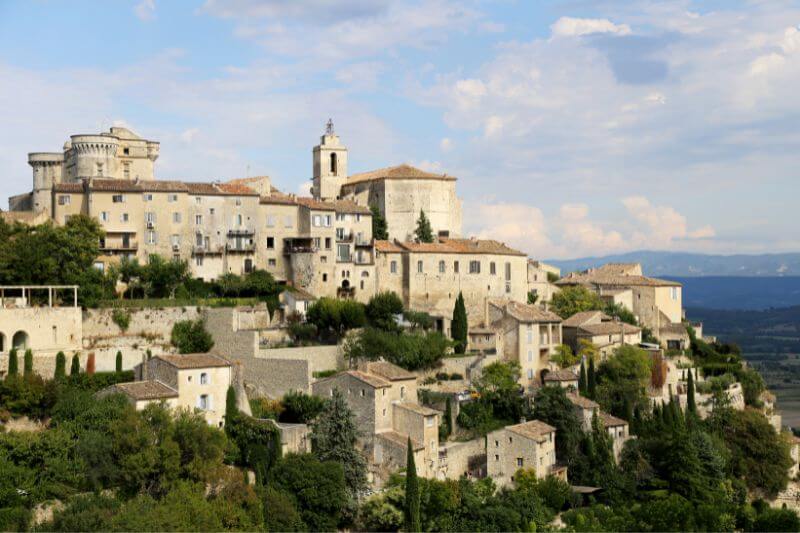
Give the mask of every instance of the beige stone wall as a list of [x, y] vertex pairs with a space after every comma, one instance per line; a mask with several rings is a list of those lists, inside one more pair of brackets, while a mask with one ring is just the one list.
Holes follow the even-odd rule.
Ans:
[[258, 349], [255, 355], [257, 359], [307, 360], [311, 366], [312, 372], [316, 372], [332, 370], [339, 370], [343, 369], [345, 363], [343, 354], [340, 346], [336, 345], [325, 345], [321, 346], [313, 346]]
[[25, 348], [29, 348], [34, 352], [55, 353], [61, 350], [66, 352], [81, 349], [82, 325], [80, 308], [66, 307], [39, 307], [7, 308], [0, 307], [0, 353], [7, 353], [13, 346], [15, 335], [21, 343], [20, 350], [20, 358]]
[[200, 310], [195, 306], [186, 306], [184, 307], [126, 309], [130, 317], [129, 327], [126, 332], [121, 331], [119, 327], [112, 319], [114, 310], [110, 308], [96, 309], [86, 309], [82, 315], [82, 324], [84, 345], [89, 346], [107, 338], [121, 336], [148, 337], [165, 342], [169, 342], [172, 328], [177, 321], [196, 320], [202, 316]]
[[364, 438], [371, 442], [372, 438], [376, 431], [376, 395], [382, 395], [382, 389], [375, 389], [360, 380], [353, 377], [348, 374], [342, 373], [327, 379], [315, 382], [312, 386], [313, 395], [325, 398], [331, 397], [334, 389], [340, 390], [344, 395], [349, 406], [355, 415], [357, 425], [362, 433]]
[[[227, 390], [232, 382], [231, 367], [212, 367], [214, 368], [191, 369], [185, 369], [177, 371], [179, 397], [177, 402], [179, 407], [190, 409], [200, 409], [201, 396], [207, 396], [210, 407], [202, 412], [208, 423], [215, 426], [220, 427], [224, 424], [224, 418]], [[207, 377], [205, 384], [202, 379], [204, 373]]]
[[431, 222], [434, 233], [448, 232], [451, 237], [457, 237], [462, 235], [461, 200], [456, 196], [455, 181], [437, 180], [411, 180], [394, 179], [380, 181], [380, 185], [376, 192], [378, 197], [376, 202], [387, 221], [390, 239], [409, 240], [413, 237], [420, 211], [424, 211]]
[[655, 290], [655, 305], [669, 318], [672, 323], [680, 323], [682, 320], [682, 287], [657, 287]]
[[[486, 438], [487, 468], [488, 476], [492, 478], [499, 487], [507, 486], [512, 482], [512, 478], [519, 469], [534, 469], [537, 478], [542, 479], [551, 473], [551, 469], [555, 464], [555, 434], [551, 433], [549, 439], [543, 443], [539, 443], [534, 440], [504, 429], [489, 433]], [[518, 464], [518, 459], [522, 459], [522, 464]]]
[[257, 230], [256, 246], [258, 267], [267, 270], [278, 280], [284, 281], [290, 279], [290, 268], [288, 259], [284, 253], [284, 243], [286, 238], [298, 236], [299, 210], [298, 205], [271, 204], [264, 200], [260, 207], [256, 224]]
[[440, 447], [437, 479], [448, 479], [456, 480], [462, 477], [480, 477], [485, 475], [486, 463], [486, 438], [479, 438], [463, 442], [448, 442]]

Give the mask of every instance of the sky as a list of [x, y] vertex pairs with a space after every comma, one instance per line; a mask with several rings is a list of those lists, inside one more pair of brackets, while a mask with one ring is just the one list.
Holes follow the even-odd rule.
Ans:
[[725, 253], [800, 252], [798, 164], [800, 160], [800, 1], [578, 0], [243, 0], [0, 1], [0, 198], [31, 190], [28, 151], [58, 151], [70, 134], [97, 132], [119, 124], [161, 144], [157, 178], [205, 181], [266, 174], [284, 192], [307, 193], [312, 170], [311, 152], [330, 117], [349, 152], [349, 173], [406, 163], [456, 176], [463, 207], [465, 234], [504, 241], [538, 258], [570, 258], [643, 249]]

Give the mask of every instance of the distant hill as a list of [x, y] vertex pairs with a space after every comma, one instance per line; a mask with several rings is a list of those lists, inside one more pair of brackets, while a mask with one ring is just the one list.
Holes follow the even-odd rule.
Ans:
[[724, 276], [690, 277], [663, 276], [664, 278], [676, 280], [683, 284], [683, 305], [687, 308], [697, 307], [702, 308], [737, 310], [762, 310], [800, 305], [800, 277], [795, 276], [779, 277], [746, 277]]
[[725, 341], [735, 342], [741, 346], [746, 356], [755, 357], [759, 354], [775, 354], [800, 353], [800, 306], [795, 306], [759, 311], [733, 310], [723, 310], [687, 307], [686, 311], [687, 317], [704, 322], [704, 335], [714, 335]]
[[772, 277], [777, 276], [800, 276], [800, 253], [763, 254], [759, 255], [711, 255], [681, 252], [649, 251], [636, 251], [623, 254], [567, 260], [545, 260], [545, 262], [558, 266], [564, 273], [598, 266], [611, 262], [640, 262], [646, 275], [658, 277], [737, 276], [741, 277], [762, 276]]

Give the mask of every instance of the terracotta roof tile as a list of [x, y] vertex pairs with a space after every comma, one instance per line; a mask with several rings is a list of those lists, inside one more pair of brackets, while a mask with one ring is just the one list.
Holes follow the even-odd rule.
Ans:
[[77, 182], [79, 183], [61, 183], [55, 184], [53, 188], [54, 192], [69, 193], [83, 193], [83, 183]]
[[579, 312], [574, 314], [562, 322], [562, 327], [577, 327], [585, 324], [589, 322], [593, 322], [596, 323], [605, 320], [611, 320], [611, 317], [610, 317], [601, 311], [594, 310], [596, 311], [589, 311]]
[[394, 404], [395, 407], [407, 410], [413, 412], [422, 416], [431, 416], [435, 415], [440, 414], [440, 412], [431, 408], [419, 405], [420, 404], [409, 402], [400, 402]]
[[425, 171], [406, 164], [399, 165], [356, 174], [349, 176], [343, 186], [353, 185], [359, 183], [387, 179], [421, 179], [436, 180], [455, 181], [456, 177], [445, 174], [438, 174]]
[[544, 377], [544, 382], [555, 382], [576, 381], [578, 380], [578, 376], [570, 370], [566, 369], [558, 369], [546, 373]]
[[139, 381], [124, 383], [119, 383], [109, 388], [110, 391], [115, 391], [120, 392], [136, 400], [151, 400], [173, 398], [178, 397], [178, 391], [156, 380], [148, 380], [144, 381]]
[[367, 215], [371, 216], [372, 212], [368, 207], [362, 206], [352, 201], [348, 200], [337, 200], [332, 202], [335, 210], [340, 213], [356, 214]]
[[382, 361], [368, 362], [365, 369], [367, 373], [373, 374], [391, 381], [402, 380], [416, 379], [416, 375], [398, 366], [388, 362]]
[[[407, 448], [409, 436], [403, 435], [395, 431], [385, 431], [376, 434], [376, 437], [383, 439], [392, 444], [405, 449]], [[411, 439], [411, 443], [414, 450], [416, 451], [424, 449], [424, 445], [414, 439]]]
[[153, 359], [159, 359], [178, 369], [211, 368], [209, 367], [224, 367], [231, 366], [231, 363], [222, 357], [210, 354], [193, 354], [175, 355], [165, 354], [156, 356]]
[[573, 392], [568, 392], [566, 395], [570, 402], [579, 407], [586, 409], [592, 409], [599, 408], [599, 404], [588, 398], [579, 395]]
[[523, 256], [527, 254], [509, 247], [501, 242], [493, 240], [443, 238], [433, 243], [375, 241], [376, 248], [380, 251], [387, 252], [401, 252], [405, 251], [415, 253], [467, 254], [484, 254]]
[[629, 324], [610, 321], [606, 321], [598, 324], [587, 324], [577, 327], [579, 334], [583, 333], [591, 335], [608, 335], [619, 334], [621, 329], [623, 329], [625, 335], [635, 334], [641, 331], [641, 328]]
[[395, 243], [391, 241], [381, 240], [376, 240], [374, 243], [375, 249], [380, 252], [387, 253], [400, 253], [404, 251], [402, 247]]
[[548, 434], [556, 431], [556, 428], [538, 420], [533, 420], [528, 422], [506, 427], [506, 430], [535, 440], [538, 442], [544, 442], [546, 439]]
[[614, 427], [628, 425], [628, 422], [622, 419], [616, 417], [608, 413], [601, 411], [599, 413], [599, 417], [605, 428], [606, 427]]

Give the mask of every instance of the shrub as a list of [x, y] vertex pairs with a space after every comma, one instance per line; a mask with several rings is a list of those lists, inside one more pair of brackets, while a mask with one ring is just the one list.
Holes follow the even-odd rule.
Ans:
[[366, 307], [366, 316], [369, 323], [372, 327], [387, 331], [398, 331], [399, 327], [395, 319], [395, 316], [403, 313], [403, 303], [399, 296], [394, 292], [386, 291], [374, 295], [369, 301]]
[[313, 421], [320, 413], [324, 409], [326, 401], [322, 398], [295, 391], [290, 391], [283, 397], [282, 401], [284, 409], [279, 418], [280, 422], [293, 423], [302, 423], [307, 424]]
[[261, 397], [259, 398], [253, 398], [249, 400], [252, 416], [256, 418], [272, 419], [277, 420], [282, 412], [285, 410], [280, 400], [275, 400]]
[[126, 332], [130, 324], [131, 316], [127, 310], [118, 308], [112, 311], [112, 321], [119, 327], [122, 332]]
[[215, 345], [212, 336], [205, 328], [205, 323], [201, 318], [193, 321], [189, 320], [176, 322], [173, 327], [171, 335], [171, 343], [178, 348], [179, 353], [183, 354], [196, 353], [206, 353]]
[[441, 333], [437, 332], [403, 334], [386, 331], [374, 328], [365, 328], [358, 337], [349, 340], [344, 348], [345, 354], [348, 358], [358, 360], [374, 360], [382, 358], [407, 370], [415, 370], [435, 367], [445, 355], [451, 343]]

